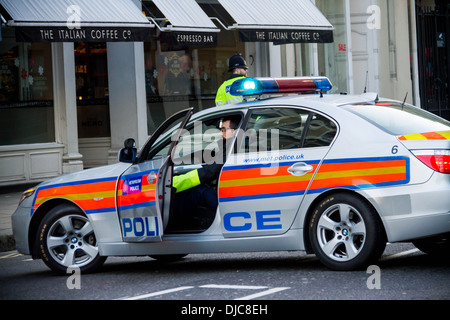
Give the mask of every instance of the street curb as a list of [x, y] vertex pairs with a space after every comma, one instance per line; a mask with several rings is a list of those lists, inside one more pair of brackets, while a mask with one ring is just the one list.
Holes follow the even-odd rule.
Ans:
[[16, 249], [15, 242], [13, 235], [0, 235], [0, 252], [12, 251]]

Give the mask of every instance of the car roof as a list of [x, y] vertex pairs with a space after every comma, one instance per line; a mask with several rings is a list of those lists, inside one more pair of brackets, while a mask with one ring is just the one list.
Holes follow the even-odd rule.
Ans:
[[[326, 94], [322, 95], [318, 94], [307, 94], [287, 95], [274, 97], [270, 97], [259, 100], [250, 101], [214, 107], [195, 113], [194, 118], [201, 117], [205, 115], [226, 111], [238, 111], [256, 107], [279, 106], [300, 106], [315, 109], [319, 111], [325, 112], [331, 107], [335, 107], [352, 104], [375, 104], [376, 99], [378, 99], [378, 94], [374, 93], [366, 93], [359, 95], [335, 94]], [[389, 99], [381, 99], [384, 101]]]

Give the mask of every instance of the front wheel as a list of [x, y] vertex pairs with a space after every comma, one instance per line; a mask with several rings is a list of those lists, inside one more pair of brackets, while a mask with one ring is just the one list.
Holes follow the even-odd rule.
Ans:
[[336, 194], [327, 197], [319, 203], [314, 210], [309, 223], [309, 236], [312, 247], [316, 255], [323, 264], [332, 270], [345, 271], [360, 269], [379, 259], [385, 248], [386, 244], [386, 240], [384, 230], [377, 214], [371, 206], [359, 198], [348, 194]]
[[77, 208], [70, 205], [65, 204], [57, 206], [49, 211], [42, 221], [39, 227], [37, 237], [41, 258], [49, 268], [58, 273], [66, 274], [68, 267], [78, 267], [82, 273], [86, 273], [93, 272], [103, 264], [106, 258], [100, 256], [93, 228], [87, 217]]

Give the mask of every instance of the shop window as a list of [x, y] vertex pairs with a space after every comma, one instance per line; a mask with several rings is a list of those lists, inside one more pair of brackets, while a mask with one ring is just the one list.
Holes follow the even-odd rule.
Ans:
[[330, 78], [333, 84], [333, 93], [346, 92], [351, 93], [350, 81], [351, 73], [350, 75], [349, 57], [352, 48], [350, 48], [347, 29], [347, 22], [350, 17], [350, 12], [347, 12], [346, 7], [346, 1], [342, 0], [335, 0], [331, 1], [327, 0], [319, 0], [315, 2], [317, 6], [335, 28], [334, 35], [334, 42], [318, 46], [319, 70], [319, 75], [326, 76]]
[[163, 121], [176, 112], [189, 107], [194, 107], [196, 111], [201, 110], [215, 106], [215, 97], [218, 87], [229, 77], [228, 70], [228, 60], [234, 53], [241, 53], [245, 56], [245, 45], [239, 39], [237, 31], [222, 31], [217, 36], [217, 46], [193, 47], [186, 47], [171, 45], [159, 30], [152, 42], [144, 43], [145, 65], [145, 83], [147, 100], [148, 131], [150, 135]]
[[110, 137], [110, 125], [109, 102], [107, 55], [106, 43], [97, 43], [79, 42], [74, 44], [75, 56], [76, 90], [77, 102], [78, 134], [79, 138], [87, 138]]
[[16, 43], [13, 29], [4, 28], [2, 32], [2, 40], [0, 48], [0, 145], [9, 145], [54, 142], [55, 137], [53, 90], [53, 81], [51, 45], [47, 43]]

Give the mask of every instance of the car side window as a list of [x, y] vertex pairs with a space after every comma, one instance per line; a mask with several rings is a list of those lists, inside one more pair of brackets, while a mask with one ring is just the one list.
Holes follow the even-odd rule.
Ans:
[[245, 152], [284, 150], [294, 149], [302, 147], [302, 138], [307, 120], [310, 112], [305, 110], [290, 108], [269, 108], [265, 109], [255, 109], [252, 114], [248, 122], [244, 144]]
[[208, 121], [195, 121], [186, 127], [187, 128], [181, 136], [179, 141], [175, 149], [173, 162], [176, 164], [200, 164], [205, 162], [203, 158], [205, 152], [214, 153], [214, 150], [218, 149], [218, 141], [221, 140], [221, 135], [218, 126], [220, 119], [212, 119]]
[[309, 123], [303, 146], [304, 148], [319, 147], [329, 146], [333, 140], [336, 135], [337, 131], [337, 127], [335, 123], [329, 119], [321, 115], [317, 114], [312, 114]]
[[248, 122], [243, 148], [247, 152], [286, 150], [295, 149], [329, 146], [333, 140], [337, 132], [337, 126], [333, 121], [321, 115], [305, 110], [294, 108], [279, 107], [275, 108], [257, 109], [253, 110]]
[[[222, 140], [220, 129], [222, 119], [227, 117], [223, 115], [220, 115], [209, 118], [191, 121], [187, 124], [181, 135], [177, 145], [174, 151], [174, 156], [173, 160], [176, 165], [181, 165], [200, 164], [209, 162], [219, 148], [218, 142]], [[166, 156], [172, 142], [171, 135], [159, 143], [151, 153], [153, 153], [151, 158], [164, 157]], [[238, 114], [234, 116], [242, 117], [242, 115]]]
[[[220, 131], [217, 127], [220, 119], [214, 119], [207, 121], [194, 121], [188, 124], [182, 133], [174, 152], [174, 157], [173, 161], [177, 164], [198, 164], [202, 163], [202, 154], [204, 150], [214, 150], [217, 146], [217, 141], [221, 138]], [[157, 146], [159, 150], [151, 157], [154, 158], [166, 156], [172, 142], [172, 136], [168, 137]]]

